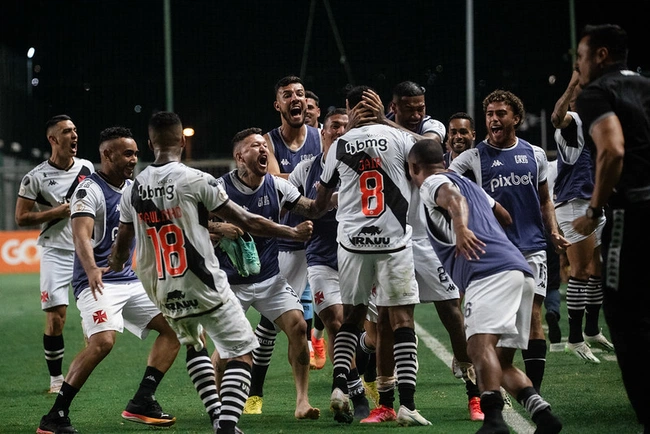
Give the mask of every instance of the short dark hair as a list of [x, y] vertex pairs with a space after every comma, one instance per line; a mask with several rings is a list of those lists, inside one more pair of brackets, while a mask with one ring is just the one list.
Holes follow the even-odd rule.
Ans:
[[51, 128], [61, 121], [65, 121], [72, 120], [68, 115], [64, 114], [60, 114], [52, 117], [46, 122], [45, 127], [46, 133], [49, 132], [50, 128]]
[[394, 87], [393, 92], [393, 96], [398, 98], [407, 97], [421, 96], [425, 94], [426, 90], [424, 87], [412, 81], [404, 81], [399, 83]]
[[105, 129], [100, 132], [99, 139], [100, 144], [107, 141], [119, 138], [133, 138], [132, 131], [128, 128], [120, 126], [110, 127]]
[[149, 121], [148, 127], [156, 132], [159, 132], [168, 128], [172, 126], [182, 125], [181, 119], [177, 114], [172, 112], [160, 111], [152, 115]]
[[299, 76], [290, 75], [282, 78], [276, 82], [274, 89], [276, 95], [280, 88], [296, 83], [303, 84], [304, 87], [304, 85], [302, 80]]
[[485, 114], [488, 104], [495, 102], [504, 102], [505, 104], [510, 106], [514, 114], [520, 116], [520, 122], [514, 127], [516, 128], [520, 126], [524, 121], [525, 115], [525, 111], [523, 103], [516, 95], [509, 91], [506, 91], [501, 89], [497, 89], [490, 93], [483, 101], [483, 110]]
[[100, 132], [99, 139], [99, 146], [100, 152], [107, 148], [108, 144], [107, 143], [108, 141], [120, 138], [133, 138], [132, 131], [128, 128], [120, 126], [115, 126], [104, 129]]
[[470, 128], [475, 131], [475, 124], [474, 120], [468, 113], [464, 112], [457, 112], [450, 116], [448, 123], [455, 119], [465, 119], [469, 121], [470, 123]]
[[305, 98], [309, 98], [314, 100], [316, 104], [317, 107], [319, 107], [319, 98], [313, 91], [307, 90], [305, 92]]
[[628, 54], [627, 39], [627, 33], [619, 26], [615, 24], [602, 24], [598, 25], [586, 25], [582, 31], [581, 38], [588, 37], [587, 45], [592, 53], [597, 49], [601, 47], [607, 48], [610, 58], [617, 63], [626, 63]]
[[347, 110], [344, 108], [334, 108], [326, 113], [323, 120], [323, 124], [325, 124], [328, 118], [329, 118], [334, 115], [347, 115]]
[[251, 127], [240, 131], [235, 134], [231, 141], [232, 146], [234, 151], [240, 142], [244, 140], [248, 136], [257, 134], [262, 135], [262, 129], [257, 127]]
[[438, 164], [443, 162], [443, 156], [442, 147], [433, 139], [426, 138], [418, 141], [413, 145], [409, 153], [409, 159], [420, 165], [429, 165]]
[[361, 101], [363, 96], [363, 92], [367, 90], [374, 90], [368, 86], [364, 85], [359, 85], [351, 88], [346, 95], [346, 99], [348, 103], [350, 109], [354, 108]]

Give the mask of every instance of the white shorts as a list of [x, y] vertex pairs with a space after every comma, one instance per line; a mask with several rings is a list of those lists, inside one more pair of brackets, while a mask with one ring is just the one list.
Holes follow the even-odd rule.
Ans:
[[[590, 204], [590, 200], [580, 199], [574, 199], [555, 208], [556, 217], [558, 225], [566, 239], [572, 243], [576, 243], [587, 238], [590, 235], [583, 235], [577, 232], [573, 227], [573, 221], [577, 218], [585, 215], [585, 213]], [[602, 232], [606, 222], [606, 218], [603, 214], [598, 220], [598, 225], [595, 230], [595, 248], [601, 244]]]
[[40, 261], [40, 292], [41, 308], [44, 310], [58, 306], [65, 305], [69, 305], [69, 292], [73, 275], [74, 255], [74, 251], [66, 250], [53, 247], [43, 247]]
[[364, 254], [349, 252], [339, 245], [337, 252], [342, 303], [351, 305], [368, 304], [371, 291], [376, 285], [377, 293], [375, 302], [377, 306], [396, 306], [418, 304], [419, 300], [418, 286], [415, 276], [413, 261], [413, 252], [410, 243], [405, 248], [396, 252], [386, 253], [370, 253]]
[[505, 271], [488, 277], [471, 282], [467, 288], [464, 300], [465, 330], [467, 339], [476, 334], [486, 334], [501, 335], [497, 345], [501, 347], [526, 349], [528, 345], [534, 290], [534, 279], [520, 271]]
[[412, 244], [415, 274], [419, 289], [420, 303], [428, 302], [442, 301], [460, 298], [459, 290], [445, 270], [442, 264], [428, 239], [413, 239]]
[[200, 337], [204, 331], [212, 340], [221, 358], [233, 358], [247, 354], [259, 346], [258, 341], [239, 301], [231, 290], [224, 295], [225, 302], [219, 307], [202, 315], [187, 317], [180, 319], [167, 318], [168, 322], [177, 335], [182, 345], [192, 345], [198, 351], [202, 350], [203, 344]]
[[333, 305], [338, 305], [342, 304], [339, 283], [339, 275], [337, 270], [325, 265], [308, 266], [308, 280], [312, 291], [314, 303], [314, 311], [318, 314], [324, 309]]
[[534, 294], [546, 297], [547, 285], [547, 256], [545, 250], [542, 250], [523, 254], [532, 271], [536, 285]]
[[233, 291], [241, 303], [245, 313], [251, 306], [264, 316], [273, 322], [280, 316], [286, 312], [295, 309], [303, 312], [303, 308], [299, 297], [281, 274], [275, 276], [258, 283], [248, 284], [230, 285]]
[[308, 278], [306, 254], [306, 250], [299, 250], [295, 251], [280, 251], [278, 255], [279, 268], [282, 275], [286, 278], [287, 282], [295, 291], [299, 298], [301, 297], [307, 285]]
[[122, 333], [124, 327], [140, 339], [145, 339], [149, 331], [147, 327], [153, 318], [161, 312], [153, 303], [145, 292], [140, 281], [126, 283], [104, 283], [103, 294], [97, 293], [98, 300], [94, 299], [92, 292], [89, 288], [82, 290], [77, 300], [77, 306], [81, 314], [84, 336], [89, 337], [99, 332], [111, 330]]

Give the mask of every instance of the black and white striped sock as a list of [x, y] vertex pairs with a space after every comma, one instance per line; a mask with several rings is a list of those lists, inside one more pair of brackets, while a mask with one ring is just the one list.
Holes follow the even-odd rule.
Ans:
[[205, 348], [198, 352], [191, 346], [187, 348], [186, 361], [186, 369], [198, 394], [204, 405], [208, 414], [213, 422], [218, 419], [221, 407], [215, 377], [215, 371], [207, 351]]

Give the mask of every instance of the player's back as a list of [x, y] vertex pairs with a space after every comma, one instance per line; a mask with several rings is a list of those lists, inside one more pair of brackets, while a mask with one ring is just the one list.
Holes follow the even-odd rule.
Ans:
[[330, 150], [322, 177], [325, 185], [331, 184], [335, 179], [337, 172], [340, 182], [337, 218], [339, 222], [338, 240], [346, 249], [363, 251], [374, 250], [392, 250], [404, 247], [410, 238], [411, 228], [406, 224], [410, 197], [410, 182], [407, 178], [407, 161], [408, 153], [414, 142], [412, 136], [397, 129], [384, 125], [374, 124], [355, 128], [339, 138]]
[[136, 236], [137, 272], [145, 287], [167, 308], [162, 310], [168, 315], [178, 317], [199, 312], [214, 306], [208, 299], [203, 299], [205, 285], [219, 291], [217, 274], [222, 273], [214, 253], [207, 228], [209, 211], [219, 207], [228, 200], [227, 195], [211, 175], [188, 167], [181, 163], [173, 162], [158, 166], [150, 166], [137, 176], [130, 190], [124, 192], [128, 206], [122, 206], [123, 220], [134, 224]]

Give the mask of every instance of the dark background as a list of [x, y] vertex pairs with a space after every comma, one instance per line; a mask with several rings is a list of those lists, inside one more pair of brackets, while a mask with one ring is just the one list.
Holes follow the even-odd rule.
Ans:
[[[0, 15], [0, 134], [6, 153], [11, 142], [22, 143], [22, 156], [30, 156], [33, 147], [45, 153], [50, 149], [43, 130], [46, 119], [63, 112], [72, 116], [80, 135], [80, 156], [98, 162], [98, 133], [104, 128], [119, 124], [133, 129], [145, 162], [154, 159], [146, 144], [146, 126], [150, 114], [166, 108], [164, 56], [163, 0], [89, 0], [13, 0], [3, 5]], [[201, 0], [171, 0], [174, 92], [174, 107], [186, 126], [196, 129], [191, 151], [195, 159], [230, 157], [230, 138], [241, 129], [255, 125], [266, 131], [279, 125], [279, 116], [273, 107], [275, 81], [288, 74], [300, 75], [310, 7], [309, 0], [288, 0], [236, 2]], [[465, 57], [465, 0], [383, 2], [330, 0], [331, 10], [348, 61], [349, 77], [340, 59], [340, 53], [322, 0], [317, 0], [304, 85], [319, 95], [323, 116], [329, 106], [344, 106], [345, 86], [364, 83], [378, 90], [387, 106], [394, 84], [409, 79], [426, 86], [427, 112], [445, 124], [452, 113], [466, 110]], [[542, 134], [539, 116], [544, 113], [549, 148], [555, 148], [549, 119], [555, 102], [567, 85], [572, 69], [569, 0], [474, 0], [475, 80], [475, 114], [478, 138], [485, 134], [481, 100], [496, 87], [511, 90], [523, 100], [530, 117], [520, 136], [540, 145]], [[584, 24], [617, 23], [627, 30], [630, 40], [629, 68], [648, 75], [650, 68], [646, 11], [650, 1], [608, 1], [575, 0], [575, 25], [578, 32]], [[40, 84], [28, 87], [27, 48], [36, 47], [30, 73]], [[552, 74], [558, 79], [552, 86], [548, 80]]]

